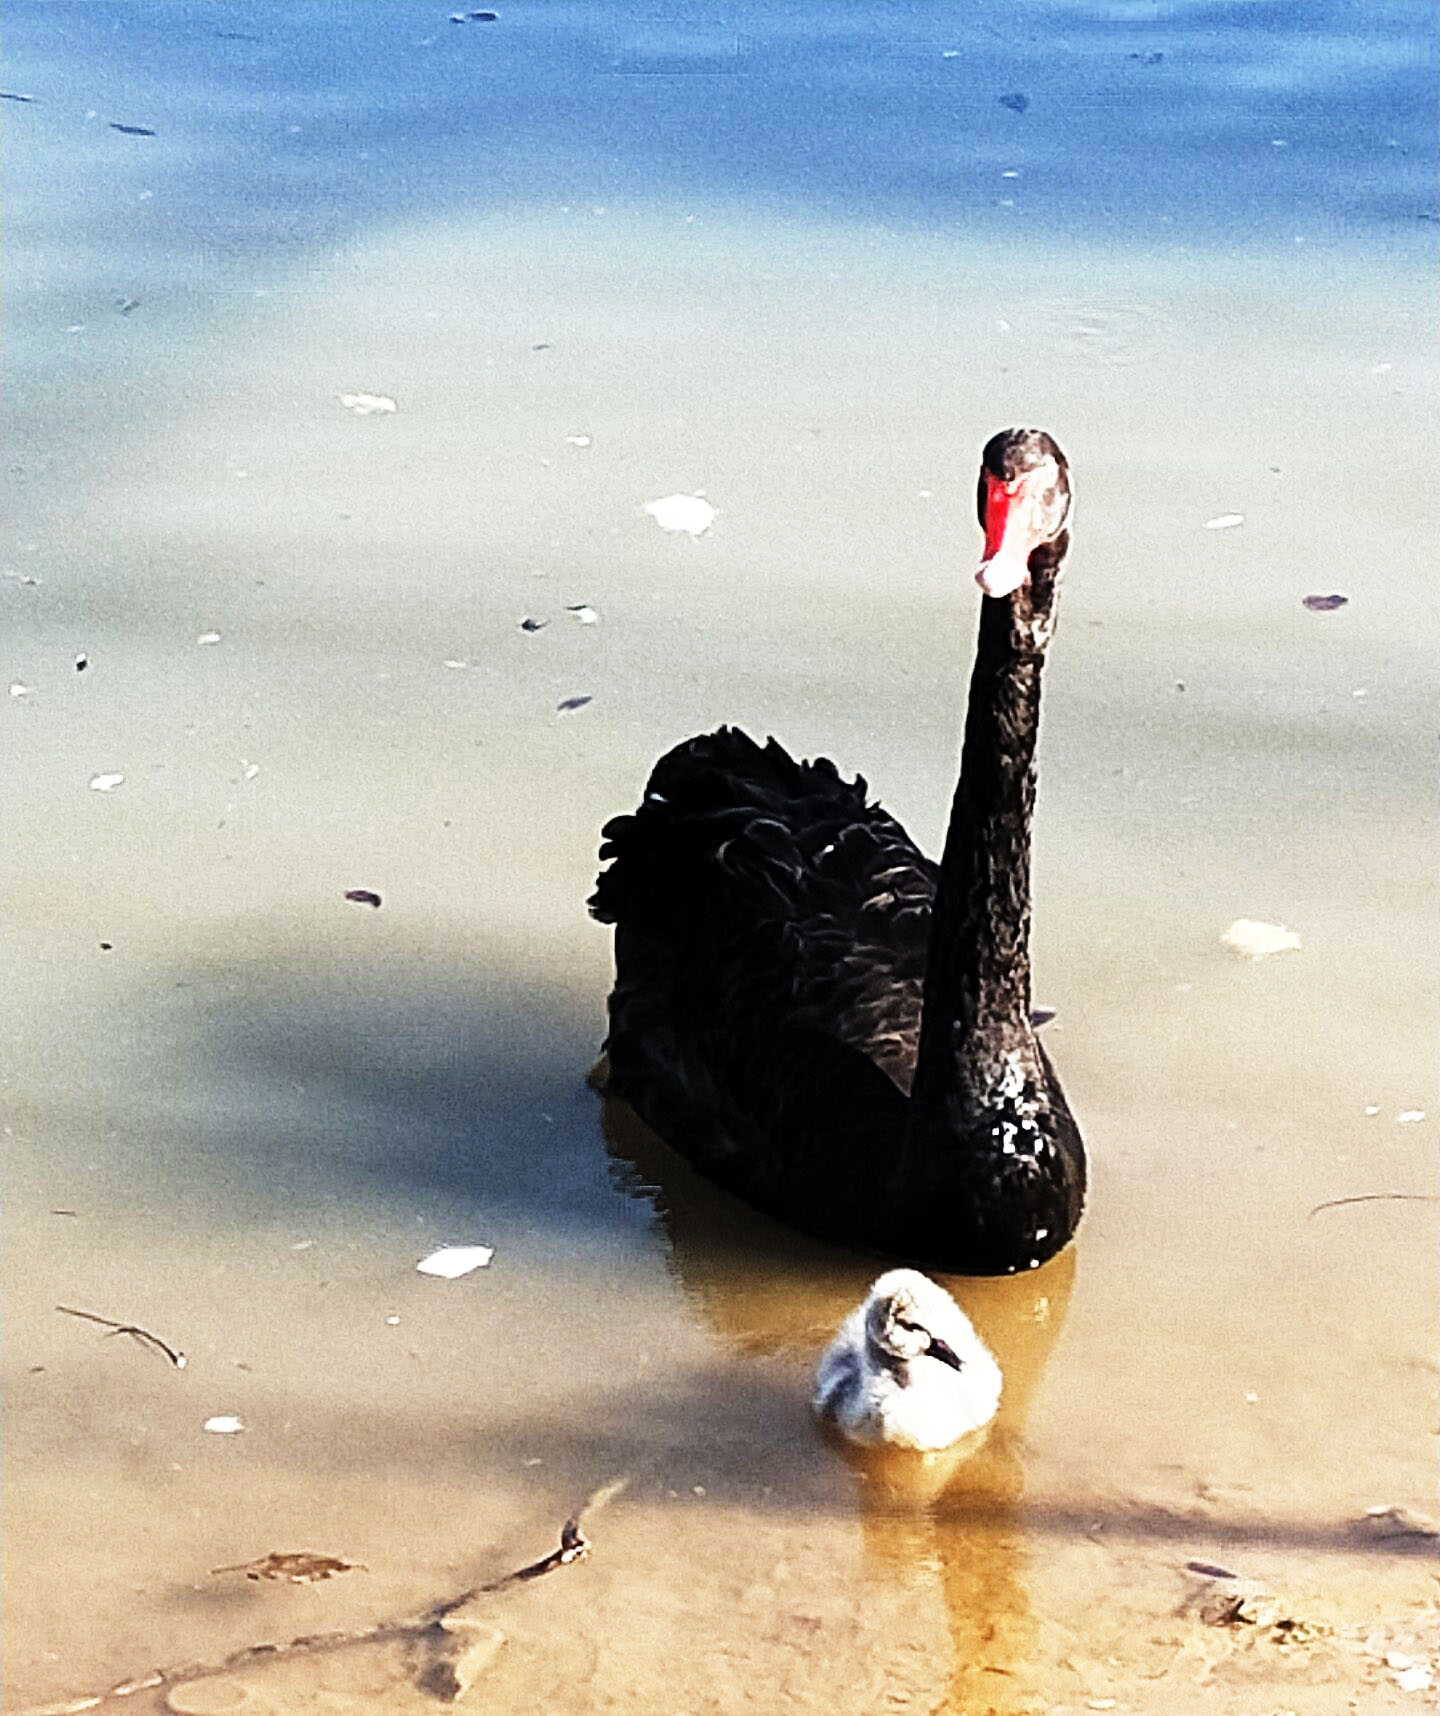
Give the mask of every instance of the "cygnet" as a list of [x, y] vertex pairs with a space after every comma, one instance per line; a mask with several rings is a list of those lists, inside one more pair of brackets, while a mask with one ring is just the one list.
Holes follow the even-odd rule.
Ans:
[[820, 1362], [812, 1404], [816, 1413], [856, 1443], [924, 1450], [942, 1449], [988, 1423], [997, 1411], [1002, 1388], [1001, 1369], [959, 1306], [943, 1288], [915, 1270], [895, 1269], [877, 1278], [861, 1305], [848, 1316]]

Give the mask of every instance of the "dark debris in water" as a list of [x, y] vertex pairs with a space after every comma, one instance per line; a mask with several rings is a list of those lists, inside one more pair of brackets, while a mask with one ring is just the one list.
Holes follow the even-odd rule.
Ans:
[[1336, 610], [1348, 604], [1349, 597], [1338, 593], [1314, 594], [1305, 596], [1302, 600], [1302, 604], [1306, 609], [1316, 612], [1328, 612]]
[[1433, 1520], [1406, 1507], [1382, 1504], [1368, 1508], [1354, 1526], [1358, 1534], [1381, 1541], [1406, 1543], [1413, 1547], [1430, 1545], [1432, 1553], [1435, 1541], [1440, 1538], [1440, 1528]]
[[378, 892], [364, 888], [354, 888], [345, 891], [344, 898], [348, 901], [369, 906], [375, 909], [381, 908], [382, 898]]
[[293, 1583], [315, 1583], [352, 1570], [368, 1571], [362, 1564], [350, 1563], [339, 1558], [307, 1552], [272, 1552], [247, 1563], [223, 1566], [211, 1569], [213, 1576], [240, 1572], [249, 1580], [277, 1580]]
[[1155, 51], [1143, 52], [1135, 51], [1127, 53], [1126, 57], [1128, 61], [1136, 62], [1143, 66], [1153, 66], [1163, 63], [1165, 57], [1163, 51]]
[[27, 104], [33, 104], [36, 98], [28, 94], [0, 91], [0, 99]]
[[998, 100], [1000, 105], [1017, 114], [1025, 114], [1030, 104], [1028, 96], [1021, 92], [1011, 92], [1000, 96]]
[[109, 128], [126, 135], [145, 137], [157, 137], [157, 132], [150, 128], [117, 122], [108, 122]]
[[561, 1530], [559, 1548], [540, 1560], [479, 1588], [484, 1591], [496, 1591], [514, 1583], [531, 1581], [557, 1569], [588, 1557], [591, 1545], [580, 1524], [578, 1515], [566, 1520]]

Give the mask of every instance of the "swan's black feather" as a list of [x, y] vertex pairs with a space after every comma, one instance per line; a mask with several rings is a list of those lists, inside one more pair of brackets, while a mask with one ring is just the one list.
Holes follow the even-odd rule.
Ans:
[[905, 1133], [936, 869], [889, 814], [868, 802], [864, 780], [845, 781], [830, 761], [798, 762], [773, 740], [762, 747], [734, 728], [680, 744], [657, 764], [638, 811], [607, 824], [604, 854], [610, 861], [590, 905], [598, 919], [616, 924], [616, 972], [606, 1045], [611, 1088], [702, 1173], [798, 1229], [867, 1249], [915, 1255], [902, 1237], [889, 1238], [884, 1193], [896, 1179]]
[[[590, 903], [597, 919], [620, 926], [632, 955], [645, 947], [642, 971], [623, 970], [611, 1016], [611, 1038], [629, 1036], [634, 992], [672, 991], [678, 981], [694, 991], [699, 973], [710, 973], [708, 1000], [728, 1026], [741, 1007], [767, 1034], [790, 1022], [857, 1052], [907, 1091], [915, 1053], [936, 866], [922, 855], [896, 820], [869, 800], [863, 776], [846, 782], [829, 759], [798, 762], [772, 738], [762, 747], [740, 730], [727, 727], [677, 746], [656, 764], [638, 811], [607, 823], [600, 856], [611, 861]], [[698, 994], [671, 1000], [708, 1040]], [[670, 1069], [682, 1084], [695, 1083], [686, 1054]]]

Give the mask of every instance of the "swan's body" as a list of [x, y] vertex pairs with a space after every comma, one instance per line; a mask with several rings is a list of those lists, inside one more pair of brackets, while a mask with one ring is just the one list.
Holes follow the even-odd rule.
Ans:
[[856, 1443], [921, 1450], [942, 1449], [989, 1423], [997, 1411], [1002, 1389], [1001, 1369], [962, 1311], [946, 1291], [916, 1271], [897, 1268], [875, 1281], [863, 1303], [849, 1315], [820, 1362], [812, 1404], [816, 1413]]
[[1047, 435], [1015, 430], [987, 445], [979, 487], [987, 553], [978, 578], [985, 591], [959, 784], [941, 864], [923, 857], [900, 825], [824, 759], [799, 763], [772, 740], [763, 747], [732, 727], [682, 743], [657, 763], [638, 811], [608, 823], [593, 913], [615, 927], [616, 980], [610, 1001], [609, 1086], [699, 1170], [762, 1210], [821, 1238], [956, 1273], [1001, 1274], [1038, 1266], [1070, 1240], [1084, 1204], [1085, 1158], [1078, 1132], [1029, 1017], [1029, 834], [1041, 665], [1051, 634], [1071, 496], [1064, 458]]

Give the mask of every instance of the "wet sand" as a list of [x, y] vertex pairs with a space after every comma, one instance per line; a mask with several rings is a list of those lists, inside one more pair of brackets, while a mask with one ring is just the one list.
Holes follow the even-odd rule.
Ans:
[[[159, 1668], [220, 1664], [242, 1648], [401, 1618], [542, 1557], [585, 1497], [618, 1478], [586, 1561], [473, 1601], [476, 1690], [495, 1709], [1072, 1710], [1418, 1709], [1384, 1653], [1427, 1661], [1435, 1546], [1362, 1524], [1377, 1506], [1432, 1513], [1437, 1341], [1434, 1205], [1394, 1200], [1309, 1212], [1328, 1198], [1434, 1190], [1431, 614], [1416, 598], [1425, 491], [1408, 476], [1437, 384], [1416, 275], [1381, 253], [1127, 252], [747, 207], [734, 199], [619, 196], [382, 221], [302, 258], [229, 259], [224, 287], [107, 320], [22, 297], [18, 454], [5, 571], [7, 919], [5, 1700], [10, 1709], [65, 1703]], [[716, 1194], [583, 1083], [602, 1033], [609, 947], [584, 913], [600, 822], [631, 803], [666, 745], [724, 719], [857, 770], [932, 850], [949, 800], [975, 614], [973, 464], [986, 434], [1023, 419], [1054, 429], [1077, 473], [1077, 540], [1047, 685], [1036, 852], [1037, 998], [1059, 1009], [1046, 1035], [1092, 1150], [1095, 1190], [1077, 1247], [1026, 1281], [954, 1283], [1008, 1375], [1001, 1420], [972, 1460], [902, 1471], [851, 1464], [818, 1438], [804, 1409], [813, 1362], [874, 1267], [795, 1239]], [[309, 1653], [119, 1698], [186, 1712], [429, 1702], [406, 1640]], [[1273, 1590], [1284, 1626], [1206, 1624], [1195, 1560]], [[364, 1564], [321, 1585], [260, 1584], [210, 1569], [301, 1548]], [[1242, 915], [1296, 929], [1300, 950], [1245, 964], [1218, 939]], [[698, 541], [660, 532], [643, 503], [703, 489], [719, 515]], [[146, 1327], [186, 1354], [186, 1367], [53, 1310], [60, 1303]], [[493, 1245], [491, 1266], [454, 1283], [414, 1272], [436, 1245]], [[81, 230], [62, 227], [76, 295], [92, 290]], [[341, 393], [393, 396], [395, 414], [355, 417]], [[1317, 615], [1300, 598], [1335, 589], [1350, 605]]]

